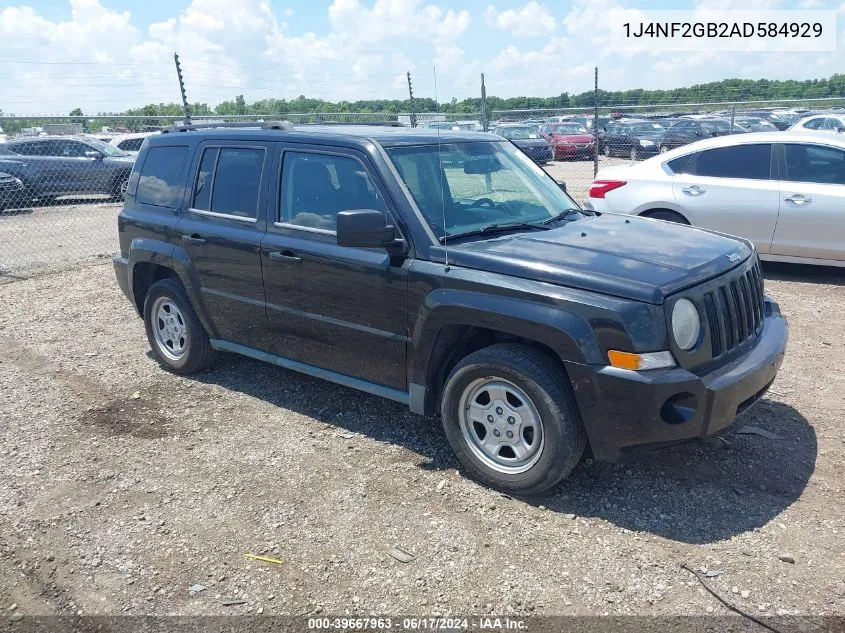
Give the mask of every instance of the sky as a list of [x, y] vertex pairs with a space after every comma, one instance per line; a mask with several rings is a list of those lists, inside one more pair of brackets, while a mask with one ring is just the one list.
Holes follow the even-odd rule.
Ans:
[[505, 97], [575, 94], [592, 88], [594, 66], [599, 66], [599, 86], [607, 90], [672, 88], [728, 78], [809, 79], [845, 71], [845, 0], [745, 0], [742, 9], [837, 9], [837, 51], [824, 53], [634, 53], [609, 51], [609, 17], [627, 9], [736, 9], [736, 0], [361, 0], [148, 0], [25, 0], [21, 3], [0, 0], [0, 110], [7, 114], [65, 114], [78, 106], [87, 114], [125, 109], [153, 102], [178, 102], [180, 98], [173, 60], [174, 50], [180, 54], [189, 101], [215, 104], [243, 93], [248, 102], [270, 97], [291, 99], [301, 95], [329, 100], [407, 97], [406, 72], [411, 71], [415, 94], [445, 101], [479, 95], [480, 73], [485, 73], [487, 94]]

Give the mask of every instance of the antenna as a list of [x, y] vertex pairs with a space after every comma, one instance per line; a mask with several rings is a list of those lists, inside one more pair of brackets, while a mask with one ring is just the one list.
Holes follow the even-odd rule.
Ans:
[[[443, 182], [444, 172], [442, 161], [440, 127], [436, 126], [438, 141], [438, 151], [439, 175], [441, 192], [441, 214], [443, 222], [443, 229], [444, 231], [443, 240], [445, 255], [445, 267], [444, 272], [450, 271], [448, 256], [448, 242], [445, 212], [444, 186]], [[437, 85], [436, 66], [433, 66], [435, 108], [436, 114], [439, 114], [439, 104], [437, 90]], [[437, 115], [434, 120], [437, 121]]]

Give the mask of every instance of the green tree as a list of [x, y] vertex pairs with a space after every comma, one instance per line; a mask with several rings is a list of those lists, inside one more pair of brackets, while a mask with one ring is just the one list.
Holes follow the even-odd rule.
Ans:
[[77, 107], [72, 110], [69, 114], [69, 116], [75, 117], [79, 117], [84, 116], [83, 112], [82, 112], [81, 108]]

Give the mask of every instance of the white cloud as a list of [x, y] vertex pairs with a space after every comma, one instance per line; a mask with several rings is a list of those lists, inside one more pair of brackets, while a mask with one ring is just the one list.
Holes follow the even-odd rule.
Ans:
[[531, 0], [527, 4], [517, 9], [511, 9], [500, 11], [493, 5], [488, 5], [484, 12], [485, 22], [489, 25], [517, 36], [534, 37], [540, 35], [553, 33], [557, 26], [557, 21], [547, 7]]
[[[292, 99], [300, 94], [333, 100], [404, 98], [407, 94], [406, 71], [412, 71], [415, 96], [434, 96], [432, 65], [436, 65], [440, 101], [478, 95], [479, 73], [485, 73], [488, 94], [499, 96], [572, 94], [592, 89], [594, 66], [598, 66], [603, 89], [670, 88], [734, 77], [779, 79], [824, 77], [842, 71], [835, 53], [802, 54], [788, 53], [619, 53], [609, 50], [610, 22], [631, 17], [633, 0], [574, 0], [555, 17], [546, 5], [531, 0], [509, 10], [490, 5], [475, 16], [445, 0], [333, 0], [326, 12], [327, 27], [318, 34], [297, 29], [293, 10], [272, 8], [269, 0], [193, 0], [181, 11], [143, 28], [129, 12], [111, 10], [99, 0], [70, 0], [70, 17], [53, 20], [29, 5], [0, 8], [0, 59], [36, 62], [83, 62], [79, 64], [6, 64], [0, 77], [0, 108], [6, 112], [56, 114], [79, 106], [87, 113], [119, 110], [152, 102], [179, 102], [172, 52], [179, 51], [190, 101], [215, 104], [243, 93], [248, 101], [271, 97]], [[703, 9], [732, 7], [736, 0], [701, 0], [688, 6]], [[752, 8], [782, 8], [783, 0], [746, 0]], [[845, 16], [845, 2], [837, 10]]]

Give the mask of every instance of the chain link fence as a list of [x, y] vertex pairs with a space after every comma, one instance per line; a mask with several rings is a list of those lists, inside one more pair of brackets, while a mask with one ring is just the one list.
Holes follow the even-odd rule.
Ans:
[[[145, 138], [170, 126], [184, 124], [181, 117], [142, 116], [62, 117], [4, 117], [0, 121], [0, 283], [41, 273], [65, 269], [85, 262], [106, 261], [118, 250], [116, 219], [135, 156]], [[564, 184], [578, 203], [585, 201], [596, 171], [607, 165], [629, 164], [709, 136], [784, 129], [812, 115], [811, 126], [834, 133], [845, 128], [845, 98], [732, 103], [670, 103], [648, 106], [617, 105], [588, 108], [527, 109], [505, 111], [446, 113], [347, 113], [302, 113], [267, 116], [194, 117], [192, 125], [284, 119], [298, 125], [383, 123], [454, 130], [492, 130], [532, 153], [537, 145], [548, 148], [533, 155], [555, 179]]]

